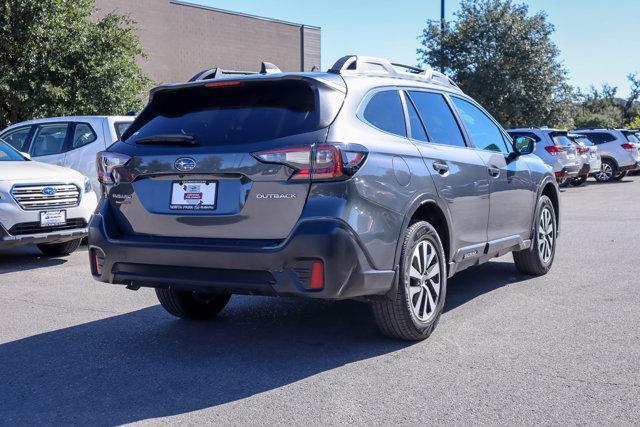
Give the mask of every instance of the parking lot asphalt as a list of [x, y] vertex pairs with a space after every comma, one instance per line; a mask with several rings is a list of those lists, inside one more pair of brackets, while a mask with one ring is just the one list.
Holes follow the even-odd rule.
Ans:
[[438, 328], [428, 340], [418, 343], [395, 342], [379, 336], [366, 304], [355, 302], [329, 302], [267, 297], [235, 297], [218, 319], [203, 324], [176, 320], [159, 308], [153, 290], [128, 291], [123, 287], [96, 283], [89, 276], [86, 248], [66, 258], [45, 258], [34, 247], [0, 252], [0, 424], [117, 424], [134, 422], [177, 424], [378, 424], [477, 423], [526, 424], [636, 424], [640, 418], [640, 177], [629, 177], [619, 183], [599, 184], [592, 181], [580, 188], [570, 188], [562, 193], [561, 235], [553, 268], [545, 277], [531, 278], [517, 274], [510, 255], [459, 274], [449, 281], [447, 304]]

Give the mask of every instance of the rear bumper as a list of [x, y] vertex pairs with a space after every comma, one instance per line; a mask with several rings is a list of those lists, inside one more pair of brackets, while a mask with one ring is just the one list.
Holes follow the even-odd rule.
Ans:
[[636, 162], [630, 165], [622, 166], [620, 166], [618, 167], [618, 171], [634, 171], [640, 169], [640, 162]]
[[574, 164], [576, 165], [572, 165], [564, 166], [560, 171], [556, 171], [555, 174], [556, 179], [560, 179], [571, 178], [575, 177], [579, 175], [581, 170], [579, 164]]
[[[285, 241], [234, 241], [227, 239], [158, 238], [142, 236], [122, 236], [114, 229], [110, 211], [102, 208], [92, 219], [89, 226], [89, 255], [93, 256], [93, 250], [97, 251], [102, 267], [99, 276], [94, 269], [95, 260], [91, 260], [93, 277], [100, 282], [147, 287], [171, 287], [216, 292], [271, 295], [298, 295], [316, 298], [341, 299], [384, 294], [391, 288], [395, 272], [391, 270], [376, 270], [352, 229], [341, 220], [320, 218], [301, 221]], [[310, 263], [320, 259], [324, 265], [324, 288], [320, 290], [309, 290]]]

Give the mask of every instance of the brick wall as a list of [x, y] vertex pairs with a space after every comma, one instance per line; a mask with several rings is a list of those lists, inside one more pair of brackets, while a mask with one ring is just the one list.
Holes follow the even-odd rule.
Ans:
[[168, 0], [96, 0], [96, 18], [112, 11], [128, 15], [136, 22], [140, 39], [149, 58], [139, 60], [143, 69], [155, 82], [164, 83], [186, 81], [199, 71], [216, 66], [229, 69], [248, 70], [258, 70], [262, 60], [274, 63], [284, 71], [309, 71], [314, 66], [320, 67], [320, 28], [255, 17]]

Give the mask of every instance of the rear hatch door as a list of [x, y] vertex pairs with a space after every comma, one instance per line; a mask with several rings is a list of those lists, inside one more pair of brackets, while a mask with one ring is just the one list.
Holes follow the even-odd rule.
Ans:
[[339, 76], [319, 73], [319, 79], [297, 75], [202, 82], [157, 90], [148, 105], [124, 134], [123, 141], [115, 143], [109, 150], [132, 157], [117, 173], [117, 181], [108, 191], [108, 200], [122, 232], [133, 235], [176, 238], [231, 239], [284, 239], [292, 230], [301, 215], [310, 186], [309, 179], [289, 179], [298, 172], [288, 165], [260, 162], [251, 154], [260, 151], [320, 144], [326, 140], [327, 130], [341, 107], [344, 97], [344, 83]]

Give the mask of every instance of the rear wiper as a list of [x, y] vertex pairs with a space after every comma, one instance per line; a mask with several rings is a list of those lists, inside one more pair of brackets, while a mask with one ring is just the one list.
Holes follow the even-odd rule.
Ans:
[[142, 138], [135, 140], [136, 144], [146, 144], [150, 145], [154, 144], [165, 145], [174, 145], [193, 146], [197, 146], [199, 145], [194, 136], [190, 135], [178, 134], [161, 134]]

